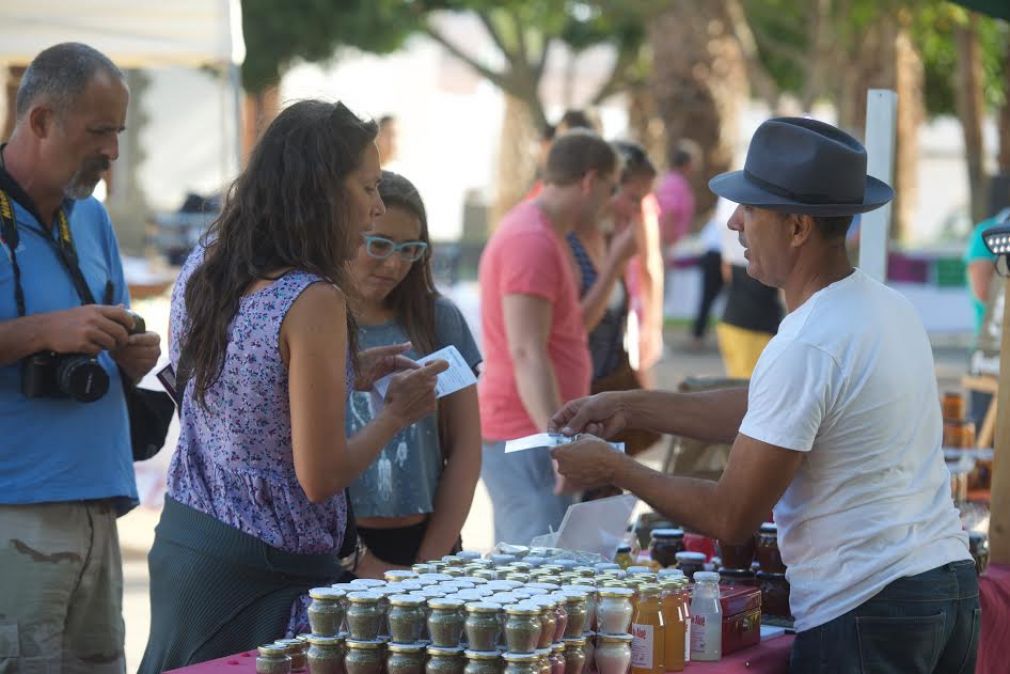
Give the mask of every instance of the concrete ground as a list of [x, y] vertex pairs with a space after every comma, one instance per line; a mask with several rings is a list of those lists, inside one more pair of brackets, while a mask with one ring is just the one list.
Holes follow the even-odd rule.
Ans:
[[[119, 520], [119, 530], [123, 552], [124, 574], [124, 613], [126, 625], [127, 671], [134, 672], [140, 663], [149, 630], [149, 606], [146, 555], [152, 543], [160, 511], [156, 507], [141, 506]], [[712, 336], [702, 349], [689, 348], [682, 328], [668, 331], [666, 342], [668, 347], [666, 356], [657, 367], [657, 383], [660, 388], [673, 388], [685, 377], [691, 375], [705, 375], [722, 376], [722, 365]], [[937, 376], [941, 391], [958, 389], [967, 364], [963, 340], [934, 339]], [[484, 551], [493, 546], [491, 506], [485, 488], [480, 483], [462, 535], [468, 549]], [[665, 443], [643, 455], [642, 460], [656, 466], [662, 459]], [[169, 450], [163, 450], [164, 456], [153, 460], [165, 462]], [[146, 484], [152, 479], [149, 474], [145, 479]], [[158, 310], [152, 307], [148, 313]]]

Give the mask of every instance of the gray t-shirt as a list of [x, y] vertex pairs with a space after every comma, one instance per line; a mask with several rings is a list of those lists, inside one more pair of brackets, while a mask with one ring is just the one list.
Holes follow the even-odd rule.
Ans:
[[[433, 512], [435, 496], [443, 465], [443, 456], [439, 441], [437, 418], [432, 414], [399, 432], [358, 479], [349, 487], [355, 514], [360, 517], [394, 517]], [[438, 297], [435, 303], [436, 350], [452, 344], [457, 347], [464, 359], [475, 372], [482, 358], [471, 332], [458, 308], [448, 298]], [[410, 338], [403, 326], [395, 321], [377, 325], [359, 327], [359, 349], [406, 342]], [[375, 413], [371, 393], [354, 391], [348, 397], [345, 422], [347, 436], [351, 437], [371, 421]], [[405, 354], [414, 360], [422, 355], [412, 350]]]

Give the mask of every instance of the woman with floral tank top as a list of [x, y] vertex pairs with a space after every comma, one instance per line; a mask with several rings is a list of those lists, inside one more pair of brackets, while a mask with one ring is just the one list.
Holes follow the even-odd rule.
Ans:
[[171, 462], [166, 502], [149, 557], [151, 588], [151, 630], [140, 672], [157, 672], [242, 651], [305, 630], [305, 592], [347, 578], [339, 562], [343, 547], [353, 551], [345, 489], [400, 429], [431, 413], [435, 406], [434, 383], [445, 362], [395, 374], [382, 413], [350, 440], [344, 434], [343, 401], [352, 386], [362, 389], [405, 364], [402, 346], [360, 353], [354, 369], [355, 324], [345, 305], [346, 267], [363, 232], [385, 209], [377, 190], [380, 175], [374, 122], [363, 122], [343, 105], [304, 100], [284, 110], [264, 133], [205, 240], [185, 264], [173, 293], [170, 349], [183, 395], [179, 444]]

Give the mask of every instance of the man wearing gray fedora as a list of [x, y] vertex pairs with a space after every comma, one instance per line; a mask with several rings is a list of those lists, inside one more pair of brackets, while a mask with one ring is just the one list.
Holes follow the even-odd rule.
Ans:
[[746, 249], [749, 276], [783, 291], [789, 313], [759, 359], [748, 388], [686, 394], [654, 391], [610, 392], [570, 402], [551, 421], [554, 430], [608, 437], [625, 428], [643, 428], [733, 445], [728, 465], [719, 482], [690, 479], [655, 472], [590, 437], [553, 451], [561, 473], [578, 485], [610, 483], [633, 492], [674, 522], [725, 542], [740, 542], [752, 536], [771, 509], [778, 527], [778, 541], [791, 589], [790, 604], [798, 634], [791, 656], [791, 672], [972, 672], [976, 655], [980, 611], [974, 566], [951, 494], [941, 448], [942, 424], [930, 342], [914, 309], [904, 297], [851, 266], [844, 240], [853, 215], [879, 208], [894, 196], [890, 187], [866, 174], [866, 151], [858, 141], [835, 127], [808, 118], [775, 118], [762, 123], [752, 139], [743, 170], [718, 175], [709, 182], [713, 192], [739, 204], [728, 223]]

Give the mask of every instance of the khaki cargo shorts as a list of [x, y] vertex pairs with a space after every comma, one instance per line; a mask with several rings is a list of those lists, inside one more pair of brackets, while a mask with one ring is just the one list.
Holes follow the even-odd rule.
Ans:
[[115, 513], [110, 503], [105, 501], [74, 502], [21, 505], [0, 505], [0, 674], [68, 673], [85, 672], [99, 674], [125, 672], [124, 625], [122, 615], [123, 576]]

